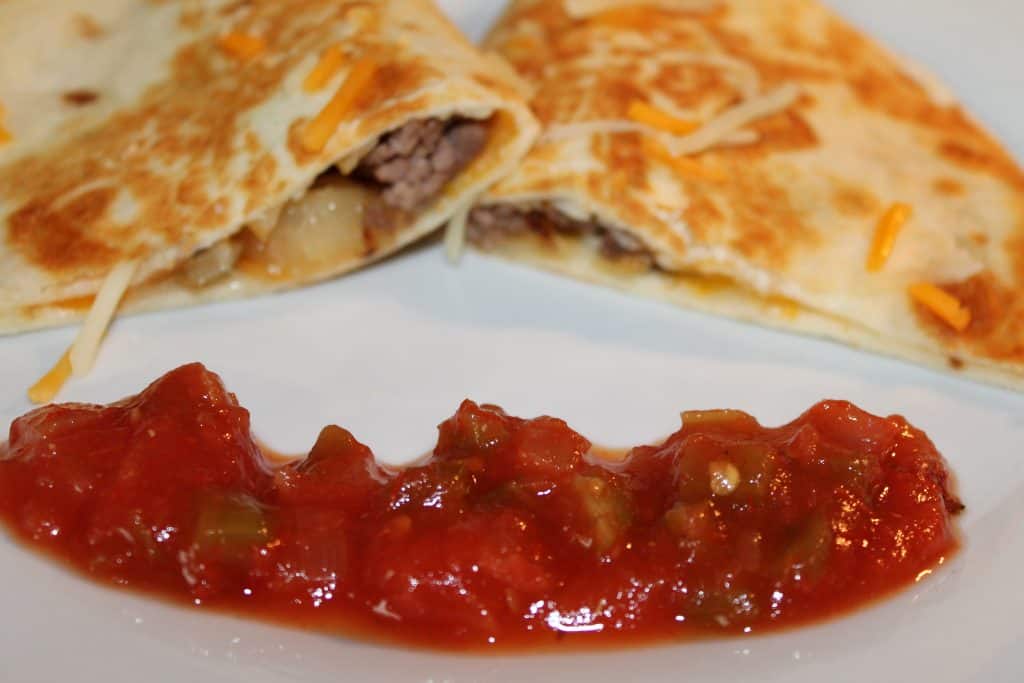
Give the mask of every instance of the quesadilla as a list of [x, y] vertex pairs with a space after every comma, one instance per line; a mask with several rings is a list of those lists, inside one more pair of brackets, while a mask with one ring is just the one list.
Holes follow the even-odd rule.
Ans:
[[1024, 386], [1024, 172], [990, 135], [966, 113], [934, 77], [876, 44], [814, 0], [675, 0], [670, 2], [611, 0], [515, 0], [485, 43], [506, 57], [533, 89], [532, 104], [542, 126], [541, 139], [517, 171], [486, 194], [469, 218], [468, 239], [479, 248], [565, 274], [701, 310], [829, 338], [1020, 389]]
[[[0, 274], [0, 331], [9, 333], [81, 320], [89, 312], [86, 336], [95, 343], [123, 295], [122, 311], [141, 311], [247, 296], [322, 280], [367, 264], [422, 236], [468, 208], [473, 198], [511, 169], [526, 152], [538, 131], [516, 76], [502, 60], [479, 53], [429, 0], [346, 1], [342, 0], [186, 0], [167, 2], [128, 0], [10, 0], [0, 4]], [[78, 365], [87, 365], [90, 353], [80, 352]]]

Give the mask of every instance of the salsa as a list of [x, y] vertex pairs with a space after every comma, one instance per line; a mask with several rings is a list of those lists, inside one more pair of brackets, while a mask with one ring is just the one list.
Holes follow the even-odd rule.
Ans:
[[838, 614], [910, 584], [957, 550], [952, 518], [963, 507], [951, 492], [947, 466], [927, 437], [900, 417], [875, 417], [844, 401], [823, 401], [788, 425], [768, 429], [743, 412], [724, 410], [683, 413], [681, 429], [659, 445], [636, 447], [617, 460], [600, 457], [589, 441], [555, 418], [520, 419], [467, 400], [441, 427], [433, 455], [401, 470], [384, 467], [346, 429], [325, 427], [306, 459], [274, 464], [251, 437], [248, 413], [214, 374], [195, 363], [167, 373], [139, 395], [108, 406], [52, 404], [13, 422], [8, 443], [0, 449], [0, 515], [14, 536], [104, 583], [149, 592], [183, 603], [378, 640], [448, 649], [527, 649], [560, 643], [647, 643], [721, 634], [755, 633]]

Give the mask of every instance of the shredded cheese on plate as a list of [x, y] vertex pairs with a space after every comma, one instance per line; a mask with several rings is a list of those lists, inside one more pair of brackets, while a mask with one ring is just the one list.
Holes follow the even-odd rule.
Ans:
[[908, 204], [898, 203], [890, 207], [880, 220], [877, 226], [867, 260], [866, 267], [869, 272], [878, 272], [885, 266], [891, 255], [897, 238], [906, 223], [912, 215], [912, 209]]
[[909, 288], [909, 293], [912, 299], [929, 310], [956, 331], [962, 332], [968, 328], [972, 318], [971, 311], [956, 298], [932, 283], [916, 283]]
[[464, 251], [466, 239], [468, 218], [472, 204], [468, 203], [456, 210], [449, 222], [444, 236], [445, 250], [448, 261], [453, 265], [458, 264]]
[[304, 148], [311, 152], [321, 152], [347, 114], [348, 115], [357, 99], [372, 79], [378, 68], [376, 61], [369, 57], [364, 57], [355, 64], [342, 85], [331, 99], [314, 119], [304, 129], [301, 140]]
[[138, 264], [134, 261], [125, 261], [114, 267], [101, 286], [93, 304], [77, 337], [71, 347], [69, 353], [72, 375], [83, 376], [90, 371], [94, 363], [101, 342], [121, 300], [130, 284]]
[[138, 265], [136, 261], [124, 261], [115, 266], [107, 276], [97, 294], [83, 324], [71, 346], [52, 369], [28, 390], [29, 399], [34, 403], [48, 403], [52, 400], [71, 376], [81, 376], [87, 374], [93, 366], [102, 340], [130, 283]]
[[71, 374], [71, 366], [68, 350], [61, 357], [53, 368], [34, 385], [28, 391], [28, 397], [33, 404], [46, 404], [51, 402], [67, 381]]

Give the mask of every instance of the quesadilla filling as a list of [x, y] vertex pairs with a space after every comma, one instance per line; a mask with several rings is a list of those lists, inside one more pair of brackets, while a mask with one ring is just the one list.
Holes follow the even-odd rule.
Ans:
[[[247, 223], [239, 232], [195, 254], [176, 270], [151, 284], [174, 279], [197, 291], [218, 283], [237, 271], [255, 277], [306, 279], [324, 277], [361, 263], [397, 243], [399, 231], [413, 223], [418, 214], [438, 198], [448, 184], [479, 156], [490, 137], [492, 121], [454, 117], [449, 119], [429, 118], [414, 120], [378, 139], [369, 150], [361, 150], [317, 177], [305, 194]], [[106, 330], [129, 287], [137, 262], [124, 262], [108, 275], [75, 341], [50, 372], [28, 390], [34, 403], [46, 403], [52, 400], [70, 376], [88, 373]]]
[[481, 153], [489, 137], [489, 121], [455, 117], [445, 120], [434, 118], [416, 119], [382, 137], [372, 148], [340, 163], [319, 176], [304, 195], [248, 223], [241, 232], [194, 255], [181, 267], [180, 276], [189, 287], [202, 288], [221, 280], [237, 269], [256, 276], [280, 277], [326, 270], [346, 259], [367, 259], [395, 242], [398, 231], [412, 224], [417, 214], [437, 199], [447, 185]]
[[558, 237], [582, 239], [592, 243], [606, 261], [620, 267], [638, 271], [650, 270], [658, 267], [654, 252], [639, 239], [625, 231], [605, 225], [593, 218], [582, 219], [572, 217], [550, 204], [542, 203], [530, 209], [506, 205], [493, 205], [477, 207], [470, 214], [467, 236], [469, 240], [485, 250], [497, 247], [503, 242], [533, 236], [549, 243]]

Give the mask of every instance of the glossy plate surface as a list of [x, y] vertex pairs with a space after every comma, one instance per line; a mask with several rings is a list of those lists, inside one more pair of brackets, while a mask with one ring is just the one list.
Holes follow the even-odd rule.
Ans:
[[[500, 404], [514, 414], [560, 416], [597, 443], [612, 446], [654, 441], [677, 428], [679, 410], [732, 406], [752, 412], [768, 425], [788, 421], [824, 397], [848, 398], [874, 413], [900, 412], [929, 433], [956, 471], [968, 510], [962, 520], [966, 548], [954, 561], [900, 596], [843, 620], [777, 635], [629, 651], [519, 657], [463, 657], [390, 649], [174, 607], [92, 585], [0, 538], [0, 681], [328, 681], [623, 680], [798, 681], [1024, 681], [1024, 589], [1019, 578], [1024, 559], [1024, 397], [833, 345], [688, 313], [534, 272], [470, 254], [459, 269], [447, 268], [435, 243], [338, 282], [270, 298], [118, 321], [90, 377], [71, 384], [62, 399], [105, 403], [135, 392], [167, 369], [198, 359], [219, 373], [251, 411], [258, 436], [280, 451], [305, 452], [323, 425], [340, 422], [391, 463], [412, 459], [434, 443], [434, 427], [466, 397]], [[1023, 4], [1014, 0], [938, 3], [928, 0], [831, 0], [851, 20], [940, 74], [993, 131], [1024, 159]], [[0, 426], [30, 408], [22, 393], [65, 349], [75, 331], [68, 329], [0, 339]], [[477, 37], [500, 11], [499, 1], [450, 0], [441, 3]]]

